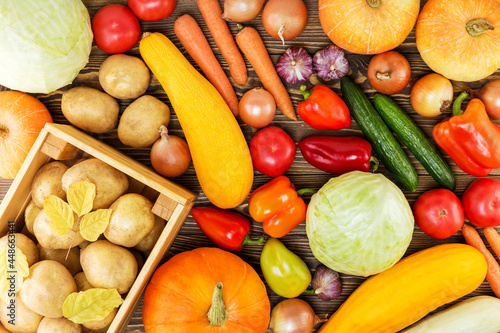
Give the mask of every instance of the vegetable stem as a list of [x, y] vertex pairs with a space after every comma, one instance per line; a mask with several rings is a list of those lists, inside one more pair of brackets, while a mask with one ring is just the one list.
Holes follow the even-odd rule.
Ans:
[[223, 301], [223, 297], [222, 290], [223, 284], [220, 282], [218, 282], [215, 287], [212, 299], [212, 304], [207, 314], [207, 317], [211, 326], [216, 327], [223, 327], [229, 316], [229, 312], [226, 309]]
[[382, 0], [366, 0], [366, 1], [370, 7], [375, 8], [377, 8], [381, 6], [382, 2]]
[[312, 294], [314, 295], [316, 293], [314, 289], [307, 289], [302, 293], [308, 294]]
[[489, 22], [485, 19], [472, 19], [466, 23], [466, 29], [470, 35], [474, 37], [478, 37], [488, 30], [494, 30], [494, 26]]
[[298, 190], [297, 189], [297, 193], [300, 197], [301, 196], [305, 194], [313, 194], [317, 192], [317, 190], [310, 188], [306, 188]]
[[459, 96], [456, 99], [453, 104], [453, 116], [456, 116], [461, 115], [465, 112], [461, 109], [461, 105], [462, 103], [469, 95], [468, 93], [464, 91], [465, 92], [461, 92]]
[[0, 126], [0, 139], [4, 139], [8, 137], [7, 136], [9, 132], [8, 128], [4, 126]]
[[241, 245], [243, 248], [246, 245], [252, 245], [259, 244], [263, 243], [264, 239], [265, 238], [261, 236], [261, 237], [255, 240], [251, 239], [249, 235], [246, 235]]
[[305, 85], [301, 85], [300, 90], [300, 91], [304, 97], [304, 100], [307, 100], [310, 96], [313, 93], [310, 91], [305, 90], [307, 89]]
[[371, 156], [369, 161], [370, 167], [370, 171], [374, 172], [378, 169], [379, 165], [378, 159], [373, 156]]

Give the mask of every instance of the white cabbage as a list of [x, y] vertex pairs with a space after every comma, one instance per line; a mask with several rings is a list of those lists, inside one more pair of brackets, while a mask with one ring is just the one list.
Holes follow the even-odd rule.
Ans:
[[318, 192], [313, 195], [307, 210], [306, 228], [310, 246], [314, 255], [321, 263], [334, 270], [342, 273], [366, 277], [383, 271], [389, 268], [402, 258], [410, 243], [414, 228], [414, 218], [408, 202], [401, 190], [383, 175], [365, 172], [354, 171], [329, 180]]
[[31, 93], [49, 93], [71, 83], [80, 71], [87, 64], [91, 50], [93, 37], [89, 14], [87, 9], [81, 0], [0, 0], [0, 84], [11, 89]]

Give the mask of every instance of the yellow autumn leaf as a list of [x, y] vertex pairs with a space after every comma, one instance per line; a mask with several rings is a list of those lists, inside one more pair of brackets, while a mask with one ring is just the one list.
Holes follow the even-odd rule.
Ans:
[[17, 246], [12, 242], [8, 242], [6, 246], [0, 248], [0, 299], [6, 303], [9, 298], [13, 298], [20, 289], [24, 280], [29, 274], [29, 270], [27, 258]]
[[89, 213], [84, 216], [80, 222], [80, 232], [82, 236], [85, 240], [93, 242], [97, 240], [100, 235], [104, 232], [108, 225], [110, 220], [111, 214], [111, 209], [99, 209], [99, 210]]
[[75, 182], [69, 185], [67, 193], [67, 199], [69, 204], [77, 215], [81, 217], [83, 215], [88, 213], [92, 210], [93, 204], [96, 194], [96, 189], [95, 184], [85, 180]]
[[44, 202], [44, 212], [51, 222], [49, 226], [56, 234], [61, 236], [66, 234], [71, 231], [74, 225], [74, 214], [69, 204], [65, 202], [57, 196], [53, 195], [49, 195]]
[[91, 288], [85, 291], [69, 294], [63, 304], [63, 316], [77, 324], [82, 324], [94, 321], [100, 321], [109, 315], [113, 309], [117, 307], [123, 303], [123, 299], [116, 289]]

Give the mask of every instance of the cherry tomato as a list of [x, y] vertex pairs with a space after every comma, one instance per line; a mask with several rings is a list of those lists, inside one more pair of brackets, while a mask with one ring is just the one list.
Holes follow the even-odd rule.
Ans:
[[123, 53], [128, 51], [134, 47], [140, 39], [141, 31], [138, 19], [134, 15], [127, 7], [117, 4], [111, 4], [103, 7], [96, 13], [92, 21], [92, 29], [94, 36], [94, 40], [97, 46], [103, 51], [110, 54]]
[[171, 15], [175, 8], [176, 4], [176, 0], [128, 0], [127, 3], [130, 9], [139, 19], [150, 22], [163, 20]]
[[472, 182], [465, 191], [462, 197], [462, 203], [465, 211], [465, 215], [472, 224], [478, 227], [495, 227], [500, 226], [500, 180], [491, 178], [479, 178]]
[[241, 99], [239, 103], [239, 114], [241, 119], [248, 125], [255, 128], [262, 128], [270, 124], [275, 117], [276, 105], [274, 98], [269, 92], [260, 87], [256, 87], [246, 92]]
[[389, 94], [389, 95], [401, 92], [409, 83], [411, 75], [411, 68], [406, 58], [398, 52], [393, 51], [389, 51], [374, 56], [369, 63], [367, 70], [367, 76], [370, 83], [375, 90], [384, 94]]
[[451, 191], [446, 189], [436, 189], [425, 192], [418, 197], [413, 207], [413, 211], [416, 223], [423, 232], [432, 237], [439, 239], [444, 239], [449, 237], [462, 228], [464, 221], [464, 210], [459, 198]]
[[250, 142], [250, 151], [255, 169], [264, 174], [271, 177], [276, 177], [285, 173], [292, 164], [294, 160], [296, 151], [296, 146], [294, 142], [286, 132], [279, 128], [274, 126], [269, 126], [255, 133]]

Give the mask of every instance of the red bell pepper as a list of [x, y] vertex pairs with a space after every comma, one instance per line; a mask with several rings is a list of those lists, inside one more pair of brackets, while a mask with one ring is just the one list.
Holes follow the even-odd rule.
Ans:
[[225, 210], [217, 207], [193, 207], [191, 210], [191, 215], [205, 235], [221, 248], [231, 251], [241, 251], [245, 245], [252, 244], [261, 244], [264, 240], [263, 236], [256, 240], [249, 239], [252, 229], [251, 222], [245, 217], [235, 212], [229, 210]]
[[304, 97], [304, 101], [300, 102], [298, 106], [297, 111], [301, 119], [307, 124], [315, 129], [324, 130], [336, 130], [346, 128], [351, 125], [351, 119], [349, 110], [345, 102], [331, 89], [323, 85], [317, 85], [310, 92], [306, 91], [306, 86], [302, 85], [300, 90]]
[[371, 167], [373, 172], [378, 168], [378, 162], [376, 158], [370, 155], [372, 148], [369, 142], [360, 137], [341, 137], [319, 136], [313, 136], [304, 139], [298, 143], [299, 148], [305, 160], [313, 166], [321, 170], [332, 174], [339, 175], [356, 170], [367, 172]]
[[453, 160], [463, 171], [473, 176], [480, 177], [488, 176], [492, 169], [500, 168], [500, 127], [491, 121], [486, 113], [485, 106], [482, 101], [476, 98], [472, 99], [468, 104], [464, 113], [460, 108], [462, 101], [469, 95], [463, 91], [453, 105], [453, 116], [442, 121], [433, 128], [433, 136], [436, 142]]
[[256, 189], [250, 196], [248, 204], [250, 214], [255, 221], [263, 223], [263, 231], [272, 237], [277, 238], [283, 237], [298, 225], [306, 219], [306, 204], [296, 191], [294, 186], [287, 177], [282, 175], [277, 177]]

